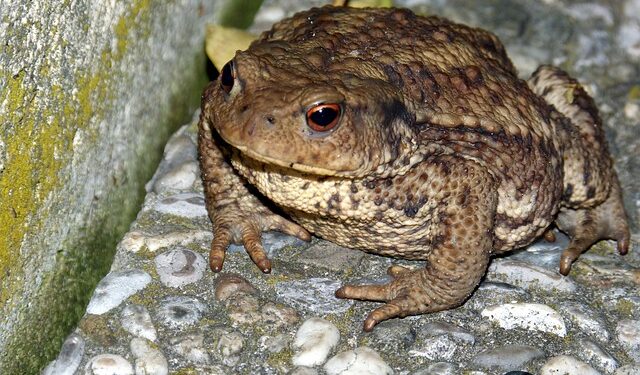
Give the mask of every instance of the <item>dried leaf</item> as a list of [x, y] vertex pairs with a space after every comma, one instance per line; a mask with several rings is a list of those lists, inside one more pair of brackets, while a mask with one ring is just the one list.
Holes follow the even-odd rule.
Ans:
[[257, 38], [257, 36], [242, 30], [218, 25], [208, 25], [206, 35], [205, 49], [207, 55], [219, 72], [225, 64], [233, 58], [238, 50], [246, 50], [249, 46], [251, 42]]

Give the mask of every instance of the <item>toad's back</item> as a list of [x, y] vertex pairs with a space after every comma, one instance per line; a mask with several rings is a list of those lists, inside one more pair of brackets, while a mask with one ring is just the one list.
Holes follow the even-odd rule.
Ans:
[[[540, 234], [552, 221], [562, 203], [575, 207], [592, 206], [603, 201], [608, 196], [611, 165], [600, 123], [591, 100], [573, 80], [565, 82], [577, 99], [574, 103], [568, 103], [561, 97], [567, 90], [548, 90], [553, 74], [542, 70], [530, 80], [530, 86], [519, 78], [501, 43], [493, 34], [436, 17], [419, 17], [407, 10], [368, 9], [364, 10], [331, 8], [325, 7], [304, 12], [277, 25], [253, 44], [269, 46], [268, 53], [278, 55], [269, 41], [287, 41], [281, 57], [287, 60], [287, 69], [299, 63], [299, 74], [306, 74], [310, 67], [325, 77], [342, 77], [343, 71], [387, 81], [401, 91], [406, 106], [416, 117], [416, 137], [428, 152], [453, 153], [475, 160], [488, 169], [499, 182], [498, 201], [494, 231], [496, 238], [494, 250], [499, 251], [525, 245]], [[566, 115], [575, 117], [578, 112], [582, 120], [572, 124], [548, 104], [553, 104]]]

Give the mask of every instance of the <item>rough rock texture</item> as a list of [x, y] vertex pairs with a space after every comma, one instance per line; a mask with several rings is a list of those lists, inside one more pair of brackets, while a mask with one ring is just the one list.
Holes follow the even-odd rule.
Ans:
[[115, 244], [135, 214], [142, 197], [142, 188], [160, 157], [162, 145], [178, 123], [184, 122], [198, 103], [201, 88], [206, 80], [203, 50], [204, 24], [212, 19], [216, 2], [191, 0], [163, 2], [137, 1], [65, 1], [61, 0], [23, 1], [1, 0], [0, 6], [0, 213], [0, 373], [32, 373], [57, 351], [64, 337], [79, 318], [91, 290], [110, 265]]
[[[360, 328], [365, 314], [378, 304], [334, 299], [332, 292], [342, 283], [384, 282], [386, 268], [391, 264], [422, 266], [417, 262], [403, 262], [345, 249], [317, 239], [309, 245], [287, 236], [269, 233], [262, 236], [273, 263], [273, 274], [263, 275], [240, 247], [229, 250], [222, 275], [207, 270], [205, 261], [212, 236], [195, 165], [195, 127], [193, 123], [177, 132], [165, 148], [165, 158], [147, 187], [148, 193], [137, 219], [118, 246], [112, 271], [91, 303], [100, 314], [86, 314], [46, 373], [80, 373], [92, 369], [109, 370], [105, 360], [125, 372], [152, 368], [156, 373], [323, 374], [332, 373], [409, 374], [448, 373], [499, 374], [520, 370], [532, 373], [560, 373], [640, 374], [638, 358], [640, 323], [640, 252], [638, 248], [638, 190], [639, 140], [632, 134], [640, 119], [640, 88], [634, 83], [640, 68], [640, 45], [636, 34], [640, 27], [640, 0], [622, 3], [557, 1], [531, 2], [485, 0], [476, 2], [411, 1], [412, 6], [496, 31], [525, 77], [539, 64], [551, 62], [563, 66], [591, 89], [603, 114], [634, 228], [634, 250], [624, 258], [617, 255], [607, 241], [597, 245], [576, 262], [568, 278], [557, 275], [558, 259], [567, 239], [559, 234], [556, 243], [539, 242], [522, 251], [492, 261], [492, 266], [475, 294], [460, 309], [384, 322], [366, 335]], [[297, 362], [304, 347], [294, 342], [309, 331], [309, 324], [328, 324], [326, 330], [340, 332], [335, 346], [336, 335], [306, 335], [330, 349], [328, 355], [313, 355], [314, 361]], [[132, 284], [148, 278], [152, 278], [143, 288], [123, 300], [113, 283]], [[270, 14], [278, 13], [274, 4], [268, 4]]]

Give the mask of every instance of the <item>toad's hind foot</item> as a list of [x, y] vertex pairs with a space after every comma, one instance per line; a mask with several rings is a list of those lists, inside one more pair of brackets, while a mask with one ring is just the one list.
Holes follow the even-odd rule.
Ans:
[[561, 255], [559, 272], [564, 275], [568, 274], [574, 261], [593, 244], [603, 239], [612, 239], [617, 241], [617, 250], [623, 256], [629, 251], [630, 241], [630, 233], [626, 214], [624, 210], [619, 183], [614, 172], [612, 179], [612, 185], [610, 194], [606, 201], [600, 205], [592, 208], [578, 209], [572, 209], [566, 208], [561, 210], [558, 216], [557, 225], [560, 230], [568, 234], [571, 240], [568, 246]]
[[413, 270], [398, 266], [390, 266], [387, 272], [393, 279], [390, 283], [381, 285], [346, 285], [337, 290], [335, 294], [337, 298], [379, 301], [387, 302], [369, 313], [363, 324], [363, 330], [368, 332], [373, 330], [374, 326], [382, 321], [392, 318], [401, 318], [406, 316], [439, 311], [449, 309], [460, 305], [470, 294], [478, 281], [473, 277], [465, 283], [461, 279], [444, 282], [442, 275], [438, 275], [430, 268]]

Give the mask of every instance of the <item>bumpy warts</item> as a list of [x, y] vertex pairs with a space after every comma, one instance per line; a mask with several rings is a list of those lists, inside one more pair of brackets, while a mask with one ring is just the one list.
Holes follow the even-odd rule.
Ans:
[[566, 275], [577, 257], [600, 239], [615, 239], [620, 255], [629, 252], [629, 230], [618, 183], [595, 104], [578, 82], [559, 69], [544, 65], [527, 81], [520, 80], [501, 43], [493, 34], [435, 17], [420, 17], [401, 9], [363, 9], [322, 7], [303, 12], [278, 23], [243, 52], [239, 52], [204, 92], [199, 130], [199, 151], [207, 209], [215, 230], [210, 253], [211, 269], [220, 271], [228, 244], [243, 243], [252, 260], [265, 273], [272, 269], [260, 241], [261, 232], [273, 229], [308, 240], [311, 233], [343, 246], [391, 257], [427, 261], [422, 270], [393, 266], [388, 271], [393, 280], [385, 285], [345, 285], [336, 292], [336, 297], [384, 302], [365, 319], [366, 332], [385, 319], [438, 311], [459, 306], [472, 294], [486, 271], [490, 256], [521, 247], [542, 236], [553, 241], [552, 225], [571, 236], [571, 242], [561, 257], [560, 272]]

